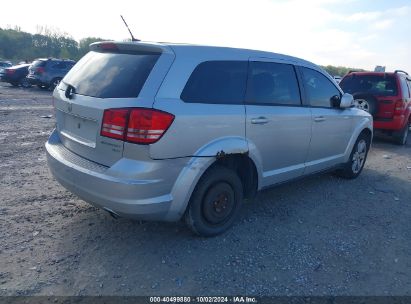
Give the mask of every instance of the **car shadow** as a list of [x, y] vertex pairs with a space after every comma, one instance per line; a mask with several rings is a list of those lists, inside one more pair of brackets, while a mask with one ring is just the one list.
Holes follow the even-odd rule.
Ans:
[[317, 175], [285, 184], [260, 192], [254, 200], [245, 203], [240, 217], [232, 229], [221, 235], [213, 238], [199, 238], [187, 230], [182, 222], [171, 223], [142, 222], [125, 219], [115, 220], [101, 210], [82, 213], [72, 219], [60, 236], [55, 251], [72, 255], [70, 267], [62, 271], [67, 282], [60, 284], [62, 294], [80, 290], [79, 294], [141, 295], [164, 294], [182, 295], [193, 294], [254, 294], [258, 295], [341, 294], [381, 294], [382, 290], [401, 290], [405, 285], [393, 286], [389, 284], [401, 271], [411, 277], [408, 253], [411, 249], [409, 222], [411, 214], [411, 188], [408, 180], [392, 176], [366, 167], [361, 176], [354, 180], [345, 180], [329, 174]]

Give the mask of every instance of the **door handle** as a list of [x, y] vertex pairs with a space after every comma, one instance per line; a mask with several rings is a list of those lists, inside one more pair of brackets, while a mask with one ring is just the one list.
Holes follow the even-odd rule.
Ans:
[[319, 117], [315, 117], [314, 120], [316, 122], [322, 122], [326, 120], [325, 117], [321, 116], [317, 116]]
[[260, 117], [251, 119], [251, 123], [254, 124], [266, 124], [270, 121], [265, 117], [261, 117], [263, 116]]

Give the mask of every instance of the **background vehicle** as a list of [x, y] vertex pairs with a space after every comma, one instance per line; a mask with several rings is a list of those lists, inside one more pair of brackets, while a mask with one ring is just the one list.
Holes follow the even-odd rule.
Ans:
[[12, 66], [12, 63], [8, 61], [0, 61], [0, 82], [1, 80], [1, 79], [4, 75], [4, 69]]
[[46, 145], [48, 163], [52, 173], [61, 184], [85, 200], [115, 215], [154, 220], [176, 221], [184, 217], [188, 226], [197, 234], [209, 236], [223, 232], [231, 226], [239, 213], [243, 197], [252, 197], [258, 190], [305, 175], [325, 170], [338, 169], [337, 173], [346, 178], [356, 178], [363, 168], [372, 137], [372, 117], [367, 113], [351, 106], [353, 99], [350, 94], [344, 94], [328, 74], [314, 64], [297, 58], [271, 53], [238, 49], [169, 44], [133, 42], [115, 43], [94, 43], [90, 52], [77, 63], [54, 91], [57, 126]]
[[41, 88], [53, 90], [55, 87], [73, 66], [75, 63], [75, 61], [71, 60], [48, 58], [50, 59], [37, 59], [34, 61], [29, 69], [29, 73], [28, 78], [31, 84], [36, 85]]
[[356, 106], [372, 114], [374, 118], [374, 128], [380, 130], [393, 136], [398, 144], [405, 145], [407, 141], [411, 119], [411, 79], [407, 73], [402, 71], [396, 71], [392, 73], [364, 72], [353, 72], [346, 75], [340, 83], [341, 88], [346, 92], [353, 94]]
[[13, 86], [17, 86], [21, 85], [21, 86], [26, 88], [31, 86], [29, 82], [26, 77], [28, 73], [28, 69], [30, 65], [31, 64], [23, 64], [21, 65], [14, 66], [7, 68], [5, 68], [3, 73], [4, 73], [1, 77], [1, 81], [11, 83]]

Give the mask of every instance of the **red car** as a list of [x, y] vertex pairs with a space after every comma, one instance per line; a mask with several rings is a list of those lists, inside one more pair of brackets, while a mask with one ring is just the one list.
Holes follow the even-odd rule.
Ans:
[[411, 119], [411, 79], [408, 73], [399, 70], [392, 73], [366, 72], [350, 72], [341, 80], [340, 85], [344, 92], [354, 95], [354, 102], [356, 106], [372, 114], [374, 119], [374, 129], [383, 131], [393, 136], [396, 142], [401, 145], [406, 145]]

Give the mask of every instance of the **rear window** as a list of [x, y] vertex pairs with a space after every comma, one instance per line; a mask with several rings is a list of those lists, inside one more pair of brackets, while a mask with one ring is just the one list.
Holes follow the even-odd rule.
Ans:
[[186, 102], [197, 103], [228, 104], [234, 104], [243, 103], [247, 78], [247, 67], [248, 63], [245, 61], [209, 61], [201, 63], [197, 66], [191, 75], [181, 95], [181, 99]]
[[130, 98], [138, 96], [145, 82], [158, 59], [161, 54], [145, 53], [109, 53], [89, 52], [76, 64], [64, 78], [63, 82], [74, 87], [77, 94], [100, 98]]
[[344, 78], [340, 85], [344, 92], [352, 94], [357, 93], [367, 93], [382, 96], [397, 96], [398, 94], [396, 79], [394, 76], [372, 75], [358, 75], [354, 74]]
[[37, 60], [35, 61], [30, 65], [33, 67], [44, 67], [46, 65], [46, 61], [41, 60]]

